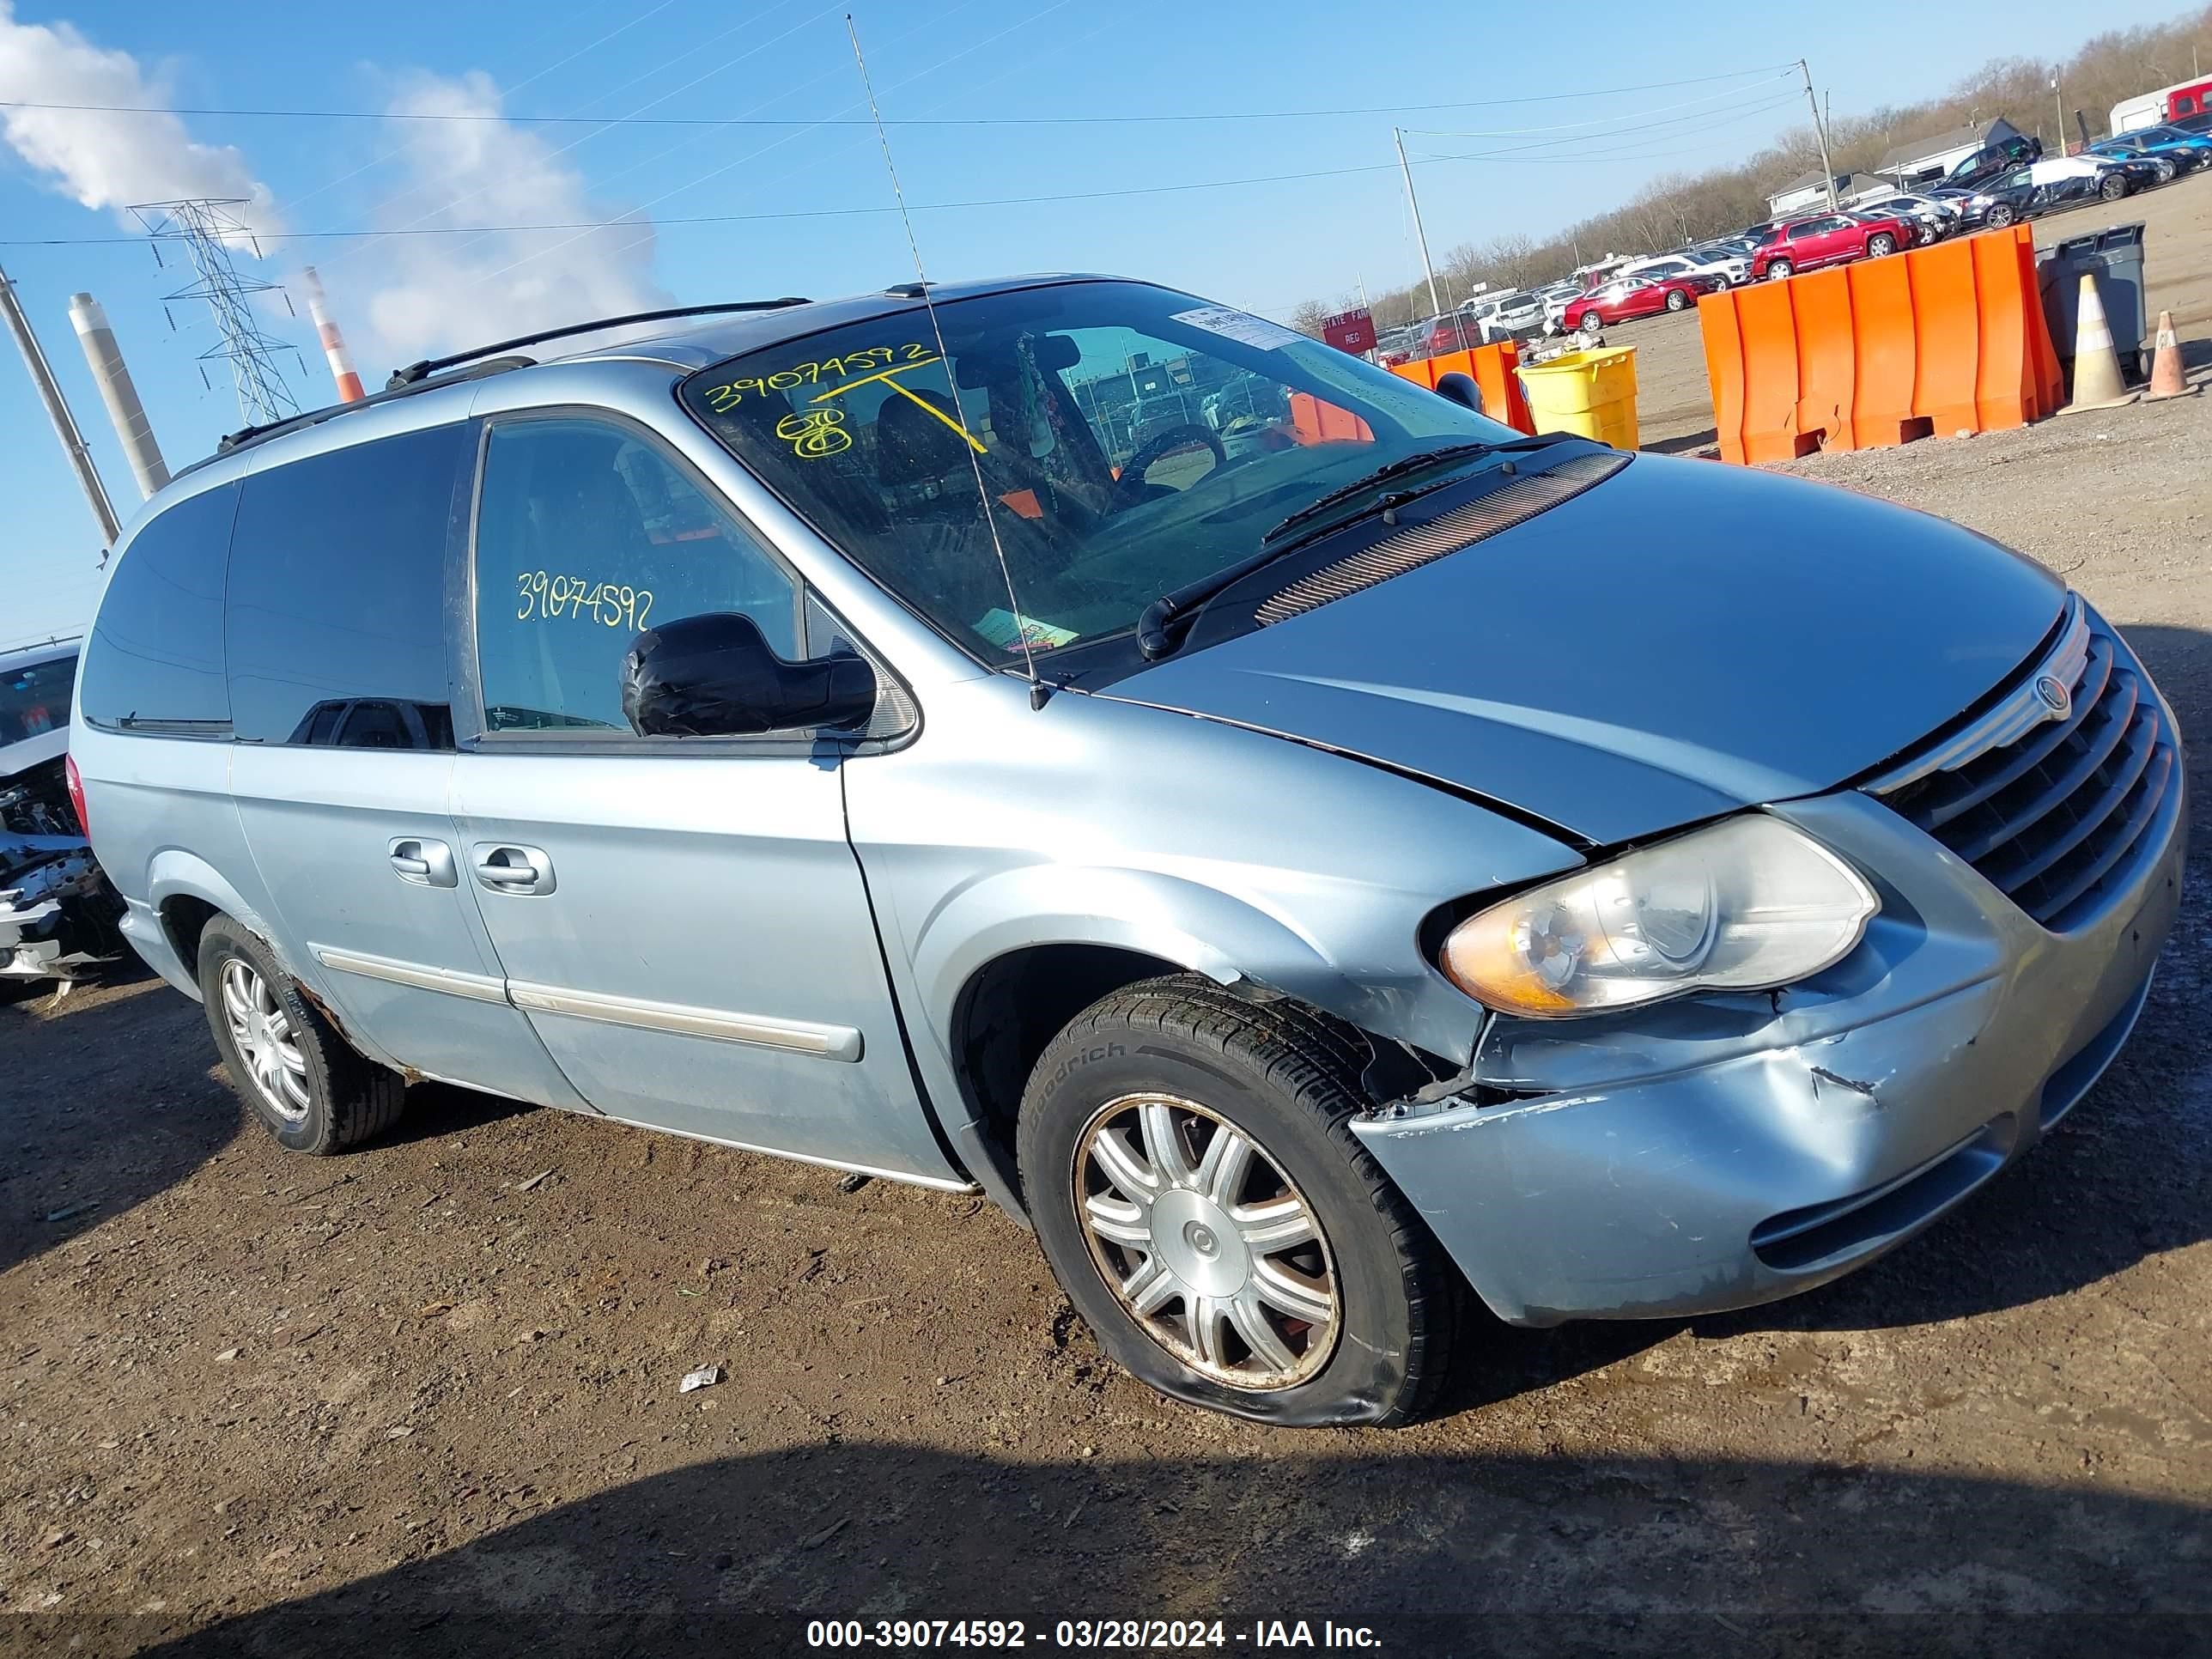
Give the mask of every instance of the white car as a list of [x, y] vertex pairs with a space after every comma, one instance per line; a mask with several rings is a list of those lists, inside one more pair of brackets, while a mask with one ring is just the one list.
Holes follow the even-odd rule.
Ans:
[[1855, 208], [1852, 211], [1905, 219], [1920, 228], [1922, 246], [1937, 240], [1956, 228], [1960, 210], [1955, 202], [1903, 191]]
[[1673, 276], [1705, 276], [1719, 277], [1725, 286], [1736, 286], [1749, 278], [1749, 258], [1729, 252], [1694, 248], [1674, 253], [1652, 257], [1632, 262], [1616, 273], [1617, 277], [1650, 280]]

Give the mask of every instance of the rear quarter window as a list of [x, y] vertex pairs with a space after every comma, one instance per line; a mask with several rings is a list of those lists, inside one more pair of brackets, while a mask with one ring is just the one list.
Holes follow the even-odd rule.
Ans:
[[234, 732], [240, 740], [276, 744], [450, 749], [453, 745], [444, 616], [445, 571], [456, 477], [465, 449], [465, 427], [458, 423], [360, 443], [274, 466], [246, 480], [233, 543], [228, 623], [228, 659]]
[[222, 615], [228, 543], [237, 507], [239, 486], [230, 483], [210, 488], [166, 508], [138, 531], [120, 556], [100, 605], [84, 660], [80, 704], [88, 722], [105, 726], [206, 736], [228, 735], [231, 712], [224, 674]]

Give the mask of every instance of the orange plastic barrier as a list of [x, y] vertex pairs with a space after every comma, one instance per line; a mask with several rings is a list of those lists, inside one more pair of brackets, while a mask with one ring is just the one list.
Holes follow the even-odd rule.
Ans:
[[1453, 372], [1469, 374], [1482, 391], [1486, 413], [1525, 434], [1534, 434], [1534, 422], [1516, 372], [1519, 361], [1518, 343], [1508, 339], [1488, 345], [1393, 366], [1392, 372], [1433, 389], [1441, 375]]
[[1808, 275], [1722, 291], [1700, 300], [1700, 318], [1722, 458], [1741, 465], [1789, 459], [1814, 452], [1897, 445], [1921, 436], [2008, 429], [2053, 412], [2063, 399], [2058, 363], [2039, 301], [2031, 232], [2018, 226]]
[[1330, 441], [1373, 442], [1373, 433], [1367, 422], [1349, 411], [1302, 392], [1292, 393], [1290, 400], [1293, 427], [1299, 443], [1309, 445]]

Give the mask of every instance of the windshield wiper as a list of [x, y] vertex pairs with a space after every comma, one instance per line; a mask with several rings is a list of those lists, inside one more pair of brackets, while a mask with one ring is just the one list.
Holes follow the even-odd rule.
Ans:
[[1391, 491], [1377, 497], [1362, 511], [1284, 541], [1285, 534], [1310, 522], [1320, 514], [1389, 480], [1433, 465], [1483, 455], [1543, 447], [1573, 436], [1561, 433], [1497, 442], [1465, 441], [1399, 458], [1301, 507], [1267, 531], [1257, 551], [1153, 600], [1139, 618], [1136, 638], [1142, 656], [1152, 661], [1172, 653], [1180, 642], [1176, 623], [1188, 618], [1212, 599], [1264, 567], [1288, 556], [1322, 534], [1331, 533], [1375, 514], [1387, 512], [1455, 481], [1447, 477], [1418, 489]]
[[1398, 458], [1322, 496], [1287, 516], [1262, 535], [1262, 547], [1274, 542], [1287, 531], [1310, 520], [1331, 507], [1389, 479], [1442, 462], [1487, 453], [1502, 446], [1475, 441], [1457, 443]]

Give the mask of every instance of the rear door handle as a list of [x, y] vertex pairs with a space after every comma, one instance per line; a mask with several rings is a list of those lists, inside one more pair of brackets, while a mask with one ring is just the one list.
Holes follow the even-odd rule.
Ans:
[[450, 888], [457, 886], [458, 874], [452, 848], [441, 842], [431, 839], [404, 837], [392, 839], [388, 845], [388, 860], [398, 878], [411, 884]]
[[542, 849], [514, 844], [482, 843], [472, 848], [473, 867], [479, 884], [489, 890], [514, 895], [545, 895], [556, 890], [556, 878], [550, 860]]

